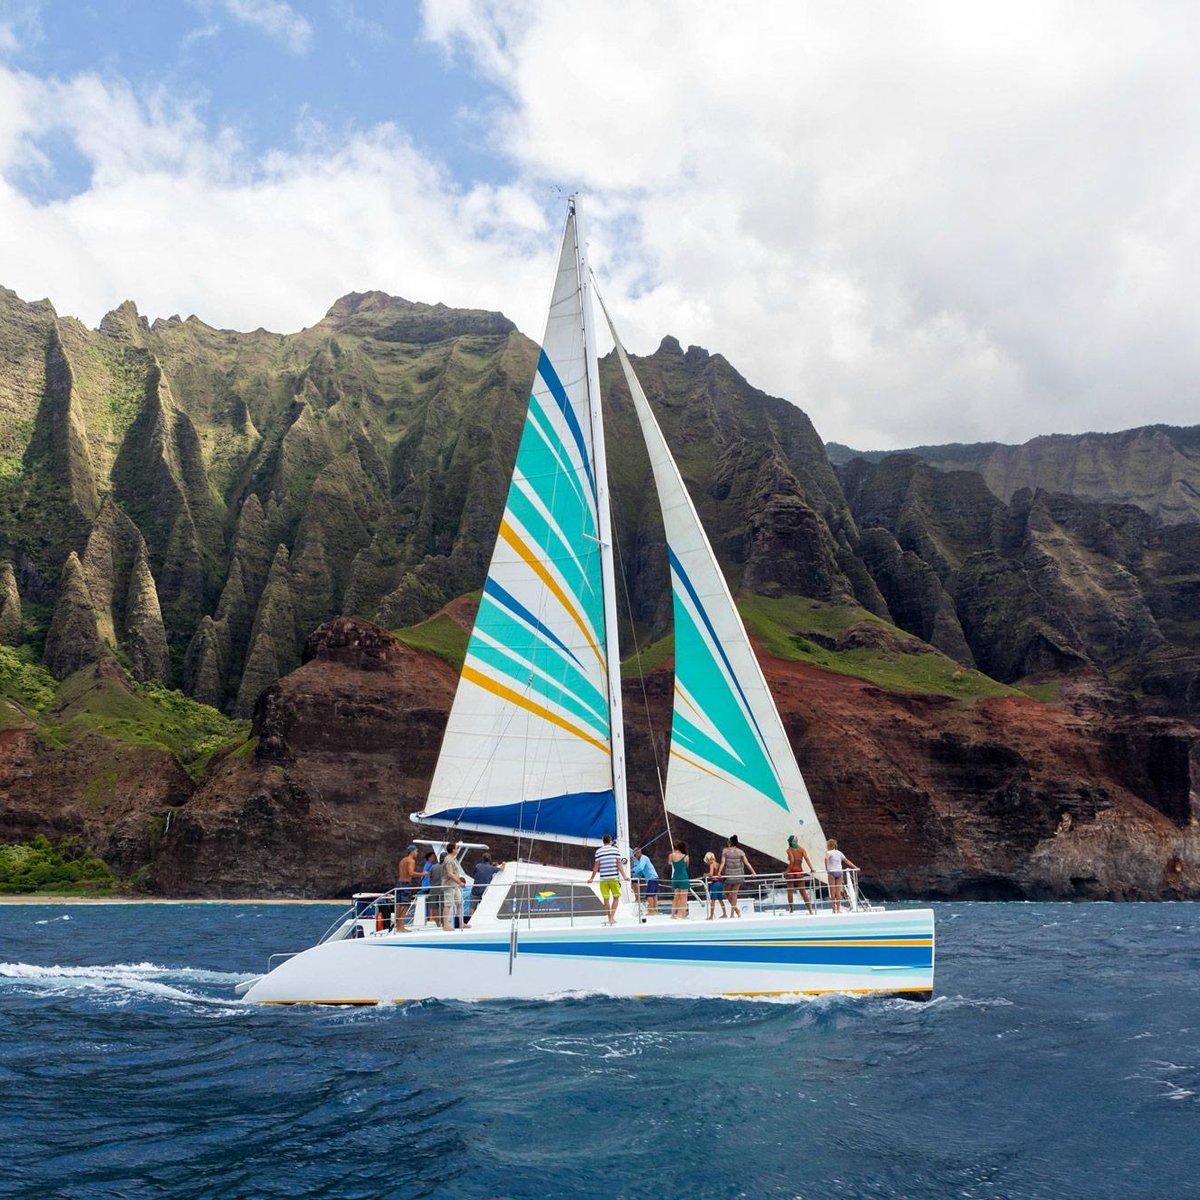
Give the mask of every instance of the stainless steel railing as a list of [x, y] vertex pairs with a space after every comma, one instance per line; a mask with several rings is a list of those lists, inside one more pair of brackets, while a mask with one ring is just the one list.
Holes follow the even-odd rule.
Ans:
[[[745, 914], [786, 916], [807, 911], [831, 913], [835, 911], [832, 887], [826, 872], [790, 876], [785, 873], [762, 873], [744, 876], [739, 880], [711, 881], [705, 877], [688, 880], [686, 912], [689, 917], [696, 917], [698, 908], [706, 916], [732, 915], [735, 888], [738, 912]], [[639, 887], [636, 902], [641, 917], [671, 913], [676, 890], [669, 880], [661, 880], [657, 897], [646, 896], [644, 887]], [[868, 911], [871, 906], [862, 896], [858, 884], [858, 869], [848, 869], [844, 872], [837, 905], [838, 912]]]

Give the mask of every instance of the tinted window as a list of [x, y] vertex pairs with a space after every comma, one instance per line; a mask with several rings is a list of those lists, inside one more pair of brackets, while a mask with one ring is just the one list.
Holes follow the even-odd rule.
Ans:
[[588, 886], [568, 884], [540, 884], [520, 883], [511, 886], [500, 907], [499, 919], [510, 919], [515, 915], [526, 918], [605, 915], [605, 909], [598, 896]]

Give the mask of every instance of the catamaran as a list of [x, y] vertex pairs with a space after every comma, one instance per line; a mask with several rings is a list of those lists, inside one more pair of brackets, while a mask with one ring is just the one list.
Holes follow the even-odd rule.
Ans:
[[[840, 907], [826, 879], [824, 833], [739, 613], [674, 460], [611, 319], [604, 311], [649, 455], [663, 516], [673, 598], [675, 683], [668, 768], [663, 793], [665, 812], [771, 858], [782, 859], [790, 836], [809, 853], [813, 875], [752, 875], [741, 885], [740, 918], [715, 919], [707, 882], [688, 883], [684, 920], [627, 889], [612, 925], [588, 871], [512, 860], [496, 874], [462, 928], [442, 928], [428, 896], [362, 895], [315, 946], [295, 954], [274, 956], [266, 974], [238, 986], [247, 1001], [265, 1003], [379, 1004], [416, 999], [538, 998], [583, 992], [630, 996], [744, 996], [855, 992], [929, 997], [933, 990], [934, 920], [930, 909], [883, 909], [867, 902], [849, 869]], [[608, 833], [627, 859], [630, 851], [612, 531], [593, 313], [594, 280], [588, 268], [577, 198], [570, 199], [547, 322], [506, 504], [425, 809], [413, 818], [429, 826], [509, 835], [522, 847], [549, 841], [597, 846]]]

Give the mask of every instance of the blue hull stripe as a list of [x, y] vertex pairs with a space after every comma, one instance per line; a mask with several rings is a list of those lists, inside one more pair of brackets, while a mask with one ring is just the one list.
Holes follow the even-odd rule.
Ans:
[[[591, 839], [598, 842], [604, 835], [615, 833], [616, 819], [615, 797], [612, 788], [600, 791], [571, 793], [505, 805], [487, 806], [465, 806], [454, 814], [458, 823], [468, 827], [479, 824], [489, 827], [507, 827], [526, 836], [555, 835]], [[501, 948], [507, 950], [507, 938]], [[450, 816], [451, 810], [440, 815]]]
[[[933, 968], [932, 946], [822, 945], [818, 943], [779, 944], [731, 943], [690, 943], [618, 942], [590, 939], [558, 942], [521, 942], [520, 953], [577, 957], [672, 962], [695, 962], [719, 965], [809, 966], [820, 967], [849, 966], [885, 966], [918, 970]], [[424, 949], [478, 951], [508, 954], [509, 942], [464, 940], [418, 947]]]

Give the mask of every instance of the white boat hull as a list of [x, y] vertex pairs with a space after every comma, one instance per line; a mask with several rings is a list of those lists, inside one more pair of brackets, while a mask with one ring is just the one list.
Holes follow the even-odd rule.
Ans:
[[931, 909], [789, 916], [750, 916], [740, 919], [675, 921], [662, 916], [638, 923], [633, 918], [610, 927], [597, 918], [520, 923], [513, 955], [509, 922], [488, 922], [484, 928], [446, 931], [432, 929], [326, 942], [292, 957], [250, 984], [244, 996], [248, 1002], [270, 1004], [304, 1003], [366, 1005], [431, 998], [470, 1000], [550, 997], [579, 992], [625, 996], [758, 996], [841, 992], [899, 994], [923, 1000], [933, 992], [934, 921]]

